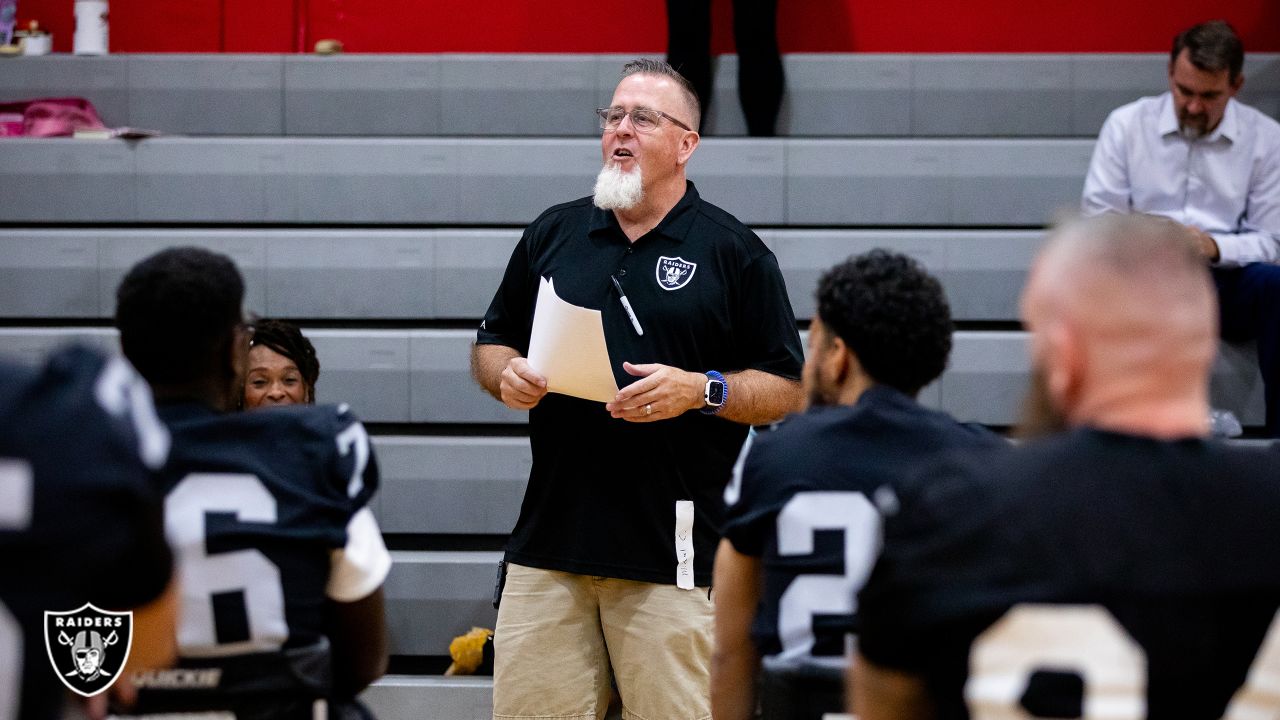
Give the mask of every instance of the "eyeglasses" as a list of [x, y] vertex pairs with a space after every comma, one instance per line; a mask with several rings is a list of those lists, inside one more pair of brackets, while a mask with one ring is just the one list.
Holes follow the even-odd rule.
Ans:
[[642, 108], [637, 108], [627, 111], [619, 107], [609, 107], [605, 108], [597, 108], [595, 112], [599, 116], [601, 130], [615, 131], [620, 125], [624, 117], [630, 116], [632, 125], [636, 132], [647, 133], [656, 130], [660, 123], [660, 119], [664, 118], [687, 131], [691, 131], [690, 127], [667, 113], [657, 110]]

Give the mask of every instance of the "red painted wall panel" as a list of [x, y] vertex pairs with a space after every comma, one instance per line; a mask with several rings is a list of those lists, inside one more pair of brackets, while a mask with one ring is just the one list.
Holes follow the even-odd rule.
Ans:
[[[430, 0], [112, 0], [112, 51], [119, 52], [288, 52], [322, 38], [340, 38], [349, 52], [661, 52], [665, 47], [665, 14], [663, 0], [632, 0], [602, 3], [597, 0]], [[948, 0], [902, 0], [898, 2], [855, 0], [779, 0], [779, 37], [784, 52], [1144, 52], [1165, 50], [1176, 30], [1210, 17], [1224, 17], [1237, 26], [1249, 51], [1280, 51], [1280, 0], [1164, 0], [1160, 3], [1117, 0], [976, 0], [963, 4]], [[19, 20], [37, 18], [55, 33], [55, 51], [70, 51], [73, 0], [19, 0]], [[730, 0], [714, 0], [714, 47], [718, 53], [732, 51]]]
[[[110, 21], [111, 51], [116, 52], [220, 52], [222, 48], [222, 26], [223, 12], [221, 0], [179, 0], [175, 2], [158, 2], [154, 0], [110, 0]], [[20, 7], [31, 0], [19, 0]], [[65, 4], [72, 5], [73, 0], [64, 0]]]

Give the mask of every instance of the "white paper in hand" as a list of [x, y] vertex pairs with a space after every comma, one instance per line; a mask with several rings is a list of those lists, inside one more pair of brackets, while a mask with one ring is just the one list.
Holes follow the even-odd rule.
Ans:
[[600, 402], [611, 402], [619, 391], [612, 371], [605, 341], [601, 312], [573, 305], [559, 298], [555, 293], [552, 281], [542, 277], [537, 299], [527, 360], [532, 368], [547, 379], [549, 391]]

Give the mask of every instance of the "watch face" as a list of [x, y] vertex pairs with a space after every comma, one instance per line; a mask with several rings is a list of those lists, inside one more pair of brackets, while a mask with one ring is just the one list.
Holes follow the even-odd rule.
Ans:
[[706, 401], [708, 405], [717, 406], [723, 404], [724, 398], [724, 384], [716, 380], [710, 380], [707, 385], [706, 394]]

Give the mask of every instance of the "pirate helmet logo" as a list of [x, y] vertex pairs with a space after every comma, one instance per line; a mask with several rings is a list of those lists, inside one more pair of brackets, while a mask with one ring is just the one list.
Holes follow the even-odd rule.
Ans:
[[682, 288], [688, 284], [697, 268], [697, 263], [685, 260], [681, 257], [673, 257], [661, 256], [655, 268], [656, 278], [660, 287], [665, 290], [676, 290]]
[[99, 694], [109, 688], [116, 680], [125, 664], [131, 648], [133, 615], [131, 611], [115, 612], [105, 611], [87, 603], [77, 610], [64, 612], [45, 611], [44, 631], [47, 653], [55, 671], [64, 684], [72, 691], [87, 697]]

